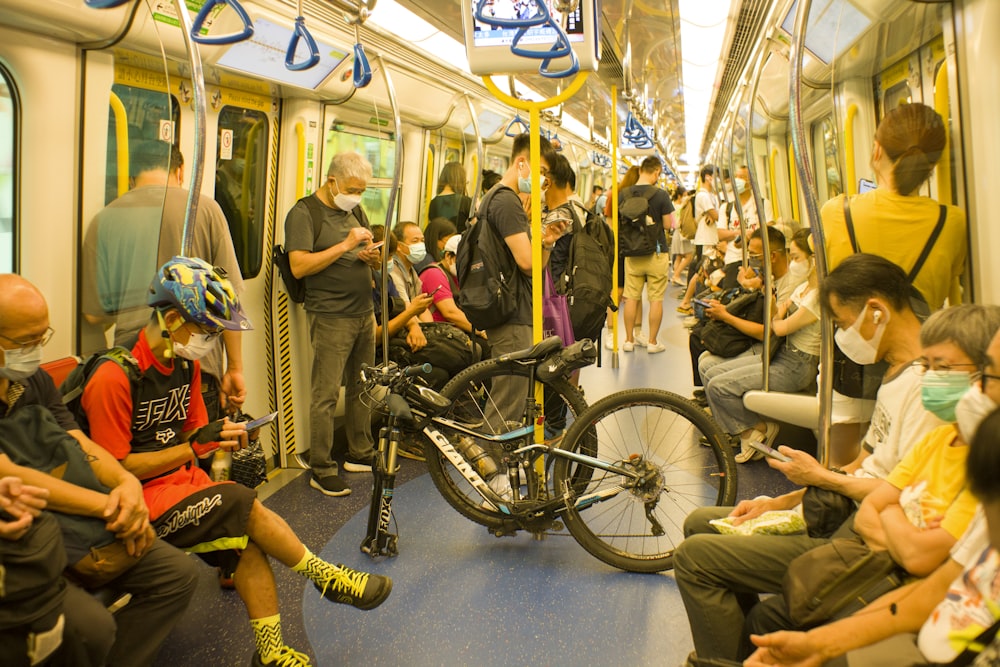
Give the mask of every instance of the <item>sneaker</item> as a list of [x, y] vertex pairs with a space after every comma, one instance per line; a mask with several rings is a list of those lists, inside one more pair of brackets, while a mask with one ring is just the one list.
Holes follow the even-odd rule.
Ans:
[[665, 351], [665, 346], [660, 343], [654, 343], [648, 344], [646, 350], [648, 354], [653, 354]]
[[280, 651], [278, 656], [267, 662], [264, 662], [259, 653], [255, 652], [253, 659], [251, 663], [251, 667], [311, 667], [312, 663], [306, 654], [297, 652], [287, 646], [283, 646]]
[[388, 597], [392, 589], [392, 579], [381, 575], [362, 572], [337, 564], [335, 573], [322, 583], [314, 582], [314, 586], [319, 590], [324, 597], [331, 601], [344, 604], [348, 604], [363, 610], [371, 610], [382, 604]]
[[633, 342], [627, 341], [623, 344], [622, 348], [624, 352], [630, 352], [634, 351], [635, 345]]
[[682, 320], [682, 323], [685, 328], [691, 329], [698, 325], [701, 320], [696, 316], [691, 315], [686, 317]]
[[420, 444], [407, 441], [401, 441], [398, 446], [397, 452], [400, 457], [420, 462], [425, 462], [426, 460], [423, 448]]
[[613, 336], [612, 332], [609, 331], [604, 338], [604, 344], [605, 348], [612, 351], [614, 347]]
[[345, 471], [355, 473], [370, 473], [372, 470], [372, 466], [374, 459], [374, 454], [372, 454], [367, 457], [362, 459], [356, 459], [349, 456], [344, 460], [343, 468]]
[[349, 495], [352, 491], [337, 475], [333, 475], [317, 479], [314, 475], [310, 480], [310, 486], [315, 489], [328, 496], [339, 497]]
[[[747, 439], [746, 440], [741, 441], [741, 451], [735, 454], [734, 458], [736, 462], [741, 464], [756, 460], [763, 458], [764, 454], [750, 446]], [[760, 434], [757, 430], [751, 435], [751, 439]]]
[[641, 332], [641, 330], [634, 330], [634, 335], [633, 336], [635, 344], [641, 347], [646, 347], [648, 344], [648, 340]]

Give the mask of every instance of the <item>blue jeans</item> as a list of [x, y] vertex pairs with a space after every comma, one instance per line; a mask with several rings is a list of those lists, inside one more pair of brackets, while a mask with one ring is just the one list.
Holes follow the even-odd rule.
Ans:
[[334, 418], [341, 385], [345, 386], [345, 430], [348, 442], [348, 456], [355, 460], [366, 460], [374, 451], [370, 427], [370, 413], [360, 400], [361, 386], [360, 375], [364, 364], [374, 365], [374, 319], [371, 313], [358, 317], [337, 317], [309, 312], [310, 338], [314, 353], [311, 373], [310, 436], [309, 462], [315, 478], [323, 478], [338, 474], [338, 465], [332, 457]]
[[[761, 389], [763, 385], [762, 360], [758, 355], [730, 359], [707, 370], [705, 393], [714, 418], [728, 434], [737, 434], [757, 424], [760, 416], [743, 406], [743, 396], [748, 391]], [[803, 390], [811, 385], [817, 373], [818, 356], [807, 354], [785, 343], [771, 361], [769, 373], [769, 390], [780, 392], [795, 392]]]

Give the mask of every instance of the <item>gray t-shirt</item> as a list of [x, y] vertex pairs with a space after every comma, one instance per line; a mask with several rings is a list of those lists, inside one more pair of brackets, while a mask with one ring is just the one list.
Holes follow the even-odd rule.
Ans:
[[[498, 190], [491, 199], [486, 214], [480, 222], [492, 225], [502, 239], [521, 233], [530, 234], [530, 221], [517, 194], [507, 186], [498, 186]], [[517, 310], [507, 323], [511, 324], [532, 325], [532, 278], [518, 269], [515, 262], [515, 273], [521, 280]], [[483, 229], [482, 234], [492, 233], [487, 229]], [[505, 249], [510, 250], [504, 243]]]
[[[372, 285], [371, 268], [357, 257], [363, 246], [359, 245], [339, 258], [321, 271], [304, 278], [306, 290], [305, 307], [308, 312], [319, 313], [336, 317], [359, 317], [373, 312], [371, 293]], [[317, 197], [324, 217], [317, 237], [314, 232], [313, 220], [308, 207], [303, 200], [298, 201], [287, 214], [285, 224], [285, 249], [289, 252], [296, 251], [319, 252], [345, 240], [351, 229], [360, 226], [369, 226], [364, 212], [359, 208], [356, 214], [327, 206]]]

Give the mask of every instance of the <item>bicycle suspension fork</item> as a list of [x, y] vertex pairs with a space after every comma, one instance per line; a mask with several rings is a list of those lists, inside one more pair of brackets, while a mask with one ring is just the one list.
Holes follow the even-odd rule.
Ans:
[[380, 429], [379, 442], [372, 471], [373, 475], [373, 486], [366, 535], [360, 547], [363, 552], [374, 558], [382, 556], [398, 556], [397, 535], [389, 532], [389, 526], [392, 515], [392, 504], [396, 474], [398, 445], [400, 440], [400, 431], [396, 426], [395, 416], [390, 416], [387, 425]]

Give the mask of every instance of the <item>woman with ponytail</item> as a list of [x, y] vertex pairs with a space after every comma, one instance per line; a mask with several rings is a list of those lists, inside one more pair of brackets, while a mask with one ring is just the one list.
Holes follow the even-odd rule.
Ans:
[[[916, 264], [938, 223], [941, 213], [939, 202], [917, 193], [927, 180], [946, 149], [947, 131], [941, 116], [928, 106], [915, 103], [901, 105], [884, 116], [876, 131], [871, 163], [878, 185], [875, 190], [848, 198], [845, 205], [844, 194], [828, 201], [821, 210], [830, 271], [854, 252], [865, 252], [885, 257], [909, 273]], [[946, 206], [943, 227], [913, 283], [927, 301], [932, 311], [941, 308], [947, 298], [952, 306], [962, 302], [961, 276], [964, 272], [967, 254], [965, 213], [955, 206]], [[854, 249], [846, 222], [845, 209], [849, 209], [858, 249]]]

